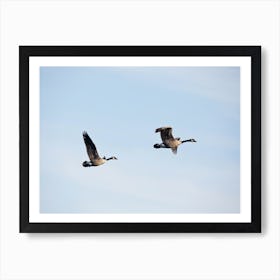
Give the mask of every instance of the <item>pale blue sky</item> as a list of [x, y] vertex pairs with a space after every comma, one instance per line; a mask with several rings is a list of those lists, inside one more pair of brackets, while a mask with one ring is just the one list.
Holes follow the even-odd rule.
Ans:
[[[40, 67], [40, 213], [239, 213], [240, 209], [240, 110], [240, 67]], [[155, 129], [162, 126], [173, 126], [173, 136], [183, 139], [195, 138], [198, 143], [186, 143], [179, 146], [177, 156], [168, 149], [154, 149], [152, 144], [161, 143], [160, 135], [155, 133]], [[85, 129], [96, 145], [100, 156], [116, 156], [118, 161], [110, 161], [99, 167], [84, 168], [81, 163], [88, 159], [82, 135]]]

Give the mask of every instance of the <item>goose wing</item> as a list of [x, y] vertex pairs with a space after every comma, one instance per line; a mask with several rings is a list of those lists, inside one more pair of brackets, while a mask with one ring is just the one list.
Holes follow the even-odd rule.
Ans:
[[175, 139], [174, 138], [172, 134], [172, 127], [160, 127], [162, 128], [158, 128], [154, 131], [157, 132], [155, 133], [160, 132], [162, 141], [165, 142], [167, 140]]
[[92, 141], [88, 134], [84, 130], [83, 134], [83, 138], [86, 146], [87, 152], [88, 155], [90, 160], [93, 161], [101, 157], [99, 156], [95, 145]]

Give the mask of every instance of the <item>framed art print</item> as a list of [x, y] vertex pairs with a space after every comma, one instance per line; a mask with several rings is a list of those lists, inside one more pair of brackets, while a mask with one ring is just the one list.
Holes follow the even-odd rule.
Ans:
[[261, 232], [261, 46], [19, 46], [20, 110], [20, 232]]

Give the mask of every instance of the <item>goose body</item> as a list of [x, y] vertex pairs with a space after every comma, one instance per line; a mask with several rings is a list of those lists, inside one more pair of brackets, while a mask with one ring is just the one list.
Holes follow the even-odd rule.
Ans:
[[83, 134], [84, 143], [85, 143], [88, 156], [90, 160], [91, 161], [84, 161], [82, 165], [85, 167], [98, 166], [103, 164], [109, 160], [115, 159], [116, 161], [117, 159], [115, 156], [108, 158], [105, 157], [101, 158], [98, 153], [95, 145], [87, 133], [87, 132], [84, 131]]
[[162, 143], [160, 144], [156, 144], [155, 143], [154, 148], [160, 149], [158, 148], [170, 148], [175, 155], [176, 155], [178, 146], [186, 142], [196, 142], [196, 140], [195, 139], [181, 140], [179, 139], [181, 138], [174, 138], [172, 134], [172, 127], [160, 127], [155, 130], [155, 134], [156, 133], [160, 132]]

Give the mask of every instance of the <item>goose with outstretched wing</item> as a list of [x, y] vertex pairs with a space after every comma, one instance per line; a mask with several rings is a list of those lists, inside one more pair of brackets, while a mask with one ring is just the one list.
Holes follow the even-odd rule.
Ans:
[[160, 132], [162, 143], [160, 144], [154, 144], [154, 148], [158, 148], [156, 149], [163, 148], [170, 148], [175, 155], [176, 155], [178, 146], [186, 142], [196, 142], [196, 140], [195, 139], [181, 140], [179, 139], [181, 138], [174, 138], [172, 134], [172, 127], [168, 127], [161, 127], [156, 129], [155, 132], [156, 133]]
[[90, 160], [91, 161], [84, 161], [82, 165], [85, 167], [98, 166], [104, 164], [106, 161], [111, 160], [117, 160], [117, 158], [113, 156], [109, 158], [106, 158], [105, 156], [102, 158], [100, 157], [98, 153], [95, 145], [87, 133], [87, 132], [84, 131], [83, 134], [84, 143], [85, 143], [88, 156]]

